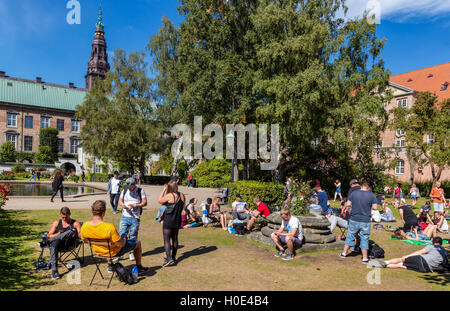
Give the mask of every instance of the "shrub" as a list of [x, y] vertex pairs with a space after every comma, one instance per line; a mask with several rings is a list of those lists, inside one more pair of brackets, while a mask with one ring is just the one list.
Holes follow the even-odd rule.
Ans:
[[0, 161], [3, 162], [15, 162], [16, 160], [16, 153], [14, 144], [10, 142], [6, 142], [0, 146]]
[[100, 174], [98, 173], [94, 174], [89, 172], [86, 176], [86, 178], [85, 180], [89, 182], [91, 181], [93, 176], [94, 176], [94, 182], [108, 182], [113, 175], [107, 174]]
[[59, 144], [58, 137], [59, 132], [56, 128], [46, 127], [48, 128], [44, 128], [40, 129], [39, 138], [39, 149], [43, 146], [48, 146], [50, 149], [50, 153], [52, 157], [52, 161], [50, 162], [39, 162], [42, 163], [50, 163], [54, 162], [57, 158], [58, 154], [58, 148]]
[[50, 178], [52, 174], [51, 174], [48, 172], [41, 172], [40, 178], [43, 179], [48, 179]]
[[266, 204], [270, 206], [277, 206], [281, 207], [284, 199], [283, 185], [275, 183], [267, 182], [249, 181], [243, 180], [241, 181], [237, 181], [233, 183], [229, 183], [225, 186], [230, 187], [230, 201], [234, 200], [237, 193], [241, 194], [243, 200], [246, 201], [249, 207], [254, 208], [256, 207], [253, 202], [253, 198], [257, 196]]
[[17, 164], [12, 167], [12, 171], [17, 174], [18, 173], [26, 172], [26, 166], [22, 164]]
[[[163, 185], [169, 182], [170, 180], [170, 176], [145, 176], [143, 177], [143, 181], [145, 184], [156, 185]], [[124, 179], [122, 180], [126, 179], [124, 175]]]
[[54, 157], [51, 148], [48, 146], [39, 146], [38, 151], [35, 155], [35, 160], [37, 163], [50, 164], [54, 163]]
[[29, 179], [31, 176], [31, 174], [26, 172], [17, 172], [16, 174], [15, 172], [15, 177], [18, 178], [24, 178]]
[[[427, 181], [425, 182], [415, 182], [416, 185], [419, 190], [421, 198], [422, 197], [429, 197], [429, 195], [433, 186], [433, 182], [431, 181]], [[441, 181], [441, 188], [443, 188], [445, 194], [447, 198], [450, 193], [450, 181]]]
[[34, 161], [35, 153], [33, 152], [16, 152], [16, 159], [20, 162], [25, 162], [23, 161], [27, 160], [31, 162]]
[[13, 180], [14, 178], [14, 172], [10, 171], [3, 171], [0, 175], [0, 179], [3, 180]]
[[202, 163], [197, 166], [192, 172], [193, 177], [196, 181], [196, 185], [199, 187], [211, 187], [215, 188], [220, 187], [229, 182], [231, 177], [230, 175], [231, 171], [231, 164], [229, 161], [222, 159], [213, 159], [213, 160]]
[[71, 175], [69, 179], [70, 181], [74, 181], [72, 182], [78, 183], [78, 182], [80, 179], [81, 178], [77, 175]]

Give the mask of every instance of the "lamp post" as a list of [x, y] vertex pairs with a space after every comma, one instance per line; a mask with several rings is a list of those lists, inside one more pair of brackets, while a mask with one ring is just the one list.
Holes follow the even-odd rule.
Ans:
[[226, 135], [227, 139], [232, 139], [233, 148], [232, 157], [231, 174], [231, 183], [235, 182], [234, 181], [234, 165], [235, 160], [234, 155], [234, 140], [235, 136], [233, 132], [234, 131], [230, 131], [228, 135], [227, 136]]

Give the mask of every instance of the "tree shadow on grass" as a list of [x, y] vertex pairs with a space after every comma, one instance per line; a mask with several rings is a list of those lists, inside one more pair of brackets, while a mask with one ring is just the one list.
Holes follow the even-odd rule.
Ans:
[[23, 290], [37, 288], [44, 285], [52, 284], [51, 280], [46, 280], [34, 271], [33, 262], [37, 259], [35, 248], [25, 245], [31, 241], [36, 240], [42, 226], [47, 224], [35, 221], [26, 217], [27, 211], [0, 211], [0, 290]]
[[449, 285], [450, 283], [450, 273], [445, 273], [447, 274], [427, 274], [419, 277], [434, 285], [445, 286]]

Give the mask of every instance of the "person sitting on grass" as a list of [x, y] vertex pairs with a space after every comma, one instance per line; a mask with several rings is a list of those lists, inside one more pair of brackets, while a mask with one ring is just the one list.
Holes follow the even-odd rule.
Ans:
[[431, 222], [431, 224], [433, 223], [429, 214], [423, 211], [422, 211], [418, 214], [417, 215], [418, 221], [418, 225], [423, 232]]
[[197, 204], [198, 200], [195, 198], [191, 198], [188, 205], [185, 208], [186, 214], [187, 212], [188, 220], [195, 222], [202, 216], [195, 210], [195, 205]]
[[209, 216], [212, 217], [216, 218], [220, 223], [222, 227], [223, 230], [227, 230], [227, 222], [226, 213], [220, 211], [220, 197], [215, 197], [215, 198], [212, 203], [209, 207]]
[[241, 194], [237, 194], [235, 202], [233, 202], [232, 207], [232, 212], [233, 218], [242, 221], [247, 220], [247, 231], [250, 231], [249, 226], [249, 225], [253, 225], [254, 221], [255, 221], [256, 217], [252, 215], [247, 206], [246, 202], [242, 200]]
[[416, 215], [409, 205], [404, 204], [398, 208], [401, 220], [402, 221], [404, 226], [403, 229], [404, 231], [408, 231], [413, 227], [417, 227], [418, 225], [418, 220]]
[[392, 238], [396, 239], [422, 241], [428, 241], [432, 239], [432, 238], [436, 236], [436, 226], [434, 225], [429, 225], [422, 233], [418, 233], [417, 227], [413, 228], [408, 233], [401, 229], [397, 229], [392, 236]]
[[388, 206], [388, 204], [383, 204], [383, 214], [381, 216], [381, 221], [386, 222], [391, 222], [395, 221], [395, 219], [392, 211]]
[[420, 210], [420, 213], [425, 212], [426, 214], [430, 214], [431, 209], [431, 205], [430, 201], [428, 201], [425, 203], [426, 204], [422, 206]]
[[60, 210], [60, 217], [61, 219], [54, 221], [46, 237], [42, 242], [39, 242], [39, 246], [44, 248], [48, 246], [50, 250], [50, 260], [48, 263], [47, 269], [52, 269], [52, 279], [56, 280], [60, 278], [57, 267], [58, 263], [58, 251], [67, 247], [77, 239], [80, 234], [81, 226], [79, 222], [74, 219], [71, 219], [71, 210], [67, 207], [62, 207]]
[[442, 242], [443, 242], [441, 237], [435, 237], [432, 241], [432, 245], [428, 245], [423, 249], [402, 257], [389, 260], [383, 262], [383, 267], [394, 269], [399, 268], [410, 270], [412, 270], [423, 273], [428, 273], [432, 272], [443, 263], [447, 261], [448, 255], [447, 251], [442, 247]]
[[[282, 220], [281, 226], [278, 231], [272, 233], [271, 238], [276, 245], [276, 248], [280, 251], [274, 256], [278, 257], [282, 257], [286, 252], [283, 245], [287, 245], [288, 254], [281, 259], [286, 260], [290, 260], [294, 258], [294, 247], [300, 247], [303, 242], [303, 237], [302, 226], [298, 218], [291, 215], [289, 209], [283, 209], [280, 213]], [[286, 233], [282, 232], [286, 229], [288, 232]]]
[[449, 229], [449, 227], [444, 215], [442, 212], [437, 212], [435, 211], [431, 220], [434, 225], [436, 225], [438, 233], [439, 232], [447, 233]]
[[142, 251], [141, 242], [133, 239], [126, 239], [126, 236], [121, 237], [117, 231], [113, 224], [104, 222], [103, 219], [106, 212], [106, 202], [102, 200], [96, 200], [91, 207], [93, 217], [90, 222], [85, 222], [81, 228], [81, 237], [84, 242], [88, 242], [88, 239], [104, 239], [110, 241], [110, 246], [111, 254], [110, 254], [107, 246], [92, 245], [93, 251], [99, 256], [107, 258], [108, 262], [108, 267], [107, 272], [112, 274], [114, 268], [108, 256], [115, 257], [119, 257], [129, 252], [133, 251], [139, 275], [145, 274], [150, 269], [142, 267]]

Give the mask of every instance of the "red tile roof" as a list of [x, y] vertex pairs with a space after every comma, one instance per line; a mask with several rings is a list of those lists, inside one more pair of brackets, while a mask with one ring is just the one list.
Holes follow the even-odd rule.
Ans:
[[[439, 102], [450, 97], [450, 62], [438, 65], [413, 71], [397, 75], [391, 76], [390, 81], [397, 84], [413, 89], [420, 92], [425, 91], [431, 91], [429, 92], [434, 93], [438, 96]], [[445, 91], [440, 91], [445, 82], [449, 83], [449, 85]]]

